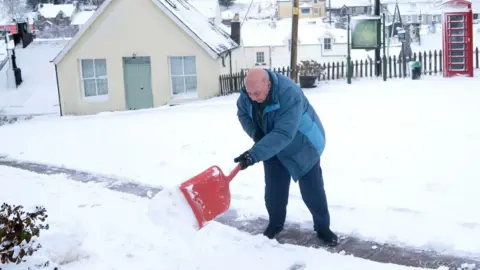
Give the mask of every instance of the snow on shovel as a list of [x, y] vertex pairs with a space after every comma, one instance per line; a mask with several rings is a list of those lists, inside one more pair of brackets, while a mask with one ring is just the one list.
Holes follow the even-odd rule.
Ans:
[[240, 165], [237, 165], [229, 175], [225, 176], [221, 169], [217, 166], [212, 166], [204, 171], [181, 184], [180, 187], [195, 215], [200, 229], [206, 225], [206, 223], [214, 219], [228, 210], [230, 205], [231, 197], [229, 185], [230, 183], [240, 170]]

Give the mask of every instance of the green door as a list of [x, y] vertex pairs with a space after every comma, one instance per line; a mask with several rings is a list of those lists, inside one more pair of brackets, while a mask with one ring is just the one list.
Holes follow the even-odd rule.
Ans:
[[126, 102], [126, 106], [128, 110], [144, 109], [153, 107], [153, 99], [151, 77], [151, 64], [150, 57], [146, 56], [142, 57], [136, 56], [135, 58], [131, 57], [123, 57], [124, 79]]

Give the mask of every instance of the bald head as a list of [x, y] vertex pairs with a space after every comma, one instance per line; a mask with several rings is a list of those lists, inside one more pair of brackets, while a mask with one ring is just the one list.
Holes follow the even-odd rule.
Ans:
[[254, 68], [248, 72], [245, 79], [245, 84], [246, 90], [250, 98], [255, 101], [260, 103], [265, 101], [268, 95], [270, 88], [270, 82], [268, 74], [266, 70], [259, 68]]

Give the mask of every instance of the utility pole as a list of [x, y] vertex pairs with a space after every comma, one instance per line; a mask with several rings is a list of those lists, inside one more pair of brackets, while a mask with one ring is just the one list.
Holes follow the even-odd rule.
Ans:
[[[380, 47], [377, 47], [375, 50], [375, 74], [377, 77], [380, 76], [381, 72], [381, 62], [380, 51]], [[375, 0], [374, 9], [374, 15], [376, 16], [380, 16], [380, 0]], [[379, 24], [377, 27], [377, 36], [380, 36], [381, 32], [381, 27]]]
[[331, 14], [331, 0], [329, 0], [329, 5], [328, 9], [329, 15], [329, 21], [330, 27], [332, 23]]
[[293, 0], [293, 8], [292, 23], [291, 44], [291, 60], [290, 64], [291, 70], [290, 78], [296, 82], [297, 82], [298, 75], [297, 60], [297, 52], [298, 36], [298, 32], [299, 10], [299, 0]]

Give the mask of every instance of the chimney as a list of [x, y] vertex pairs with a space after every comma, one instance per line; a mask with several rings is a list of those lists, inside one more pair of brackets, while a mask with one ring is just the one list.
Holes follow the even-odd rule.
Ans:
[[230, 36], [232, 40], [233, 40], [238, 44], [240, 45], [240, 24], [239, 13], [235, 13], [235, 14], [231, 22], [230, 28], [231, 26], [231, 32]]

